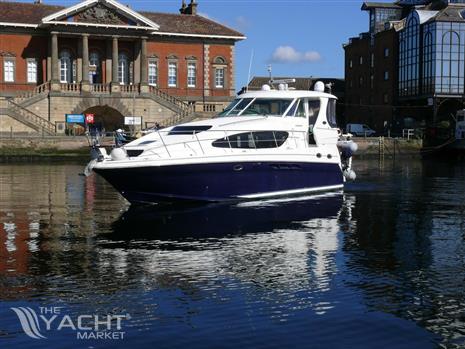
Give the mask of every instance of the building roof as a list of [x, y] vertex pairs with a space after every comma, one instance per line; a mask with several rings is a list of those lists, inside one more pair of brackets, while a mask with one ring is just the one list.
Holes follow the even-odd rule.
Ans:
[[61, 6], [57, 6], [38, 4], [29, 3], [11, 2], [0, 2], [0, 22], [9, 23], [16, 23], [39, 24], [43, 18], [65, 8]]
[[138, 12], [156, 23], [160, 26], [160, 32], [166, 32], [205, 35], [218, 35], [240, 37], [245, 36], [241, 33], [204, 17], [197, 15], [185, 15], [164, 13], [146, 12]]
[[[243, 34], [236, 31], [221, 24], [198, 15], [177, 14], [148, 12], [137, 12], [159, 25], [158, 31], [162, 33], [184, 34], [194, 36], [198, 35], [205, 36], [220, 36], [238, 38], [246, 38]], [[0, 23], [23, 24], [37, 25], [41, 24], [43, 18], [54, 14], [65, 9], [65, 7], [48, 5], [17, 2], [0, 2]]]
[[428, 21], [436, 16], [439, 12], [439, 11], [418, 10], [415, 10], [418, 15], [420, 22], [420, 24], [422, 24]]
[[443, 9], [436, 15], [434, 19], [438, 21], [460, 22], [464, 22], [465, 20], [462, 16], [461, 13], [465, 10], [465, 6], [464, 4], [458, 5], [460, 4], [452, 4], [454, 5], [449, 4], [449, 6]]
[[402, 6], [399, 5], [395, 3], [375, 2], [364, 2], [361, 9], [364, 11], [366, 11], [375, 8], [381, 8], [398, 9], [402, 9]]
[[396, 4], [400, 5], [409, 6], [417, 6], [426, 5], [435, 0], [400, 0], [396, 1]]

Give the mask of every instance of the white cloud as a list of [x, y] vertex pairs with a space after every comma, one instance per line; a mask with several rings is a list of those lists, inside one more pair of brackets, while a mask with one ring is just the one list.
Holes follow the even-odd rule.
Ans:
[[311, 62], [315, 62], [321, 60], [321, 55], [317, 51], [313, 51], [301, 52], [297, 50], [290, 46], [280, 46], [275, 49], [272, 55], [271, 62], [278, 63], [294, 63]]
[[309, 51], [304, 53], [304, 60], [307, 61], [313, 62], [321, 60], [321, 56], [319, 52], [313, 51]]
[[243, 31], [247, 30], [251, 25], [250, 21], [244, 16], [239, 16], [235, 18], [235, 26], [238, 30]]

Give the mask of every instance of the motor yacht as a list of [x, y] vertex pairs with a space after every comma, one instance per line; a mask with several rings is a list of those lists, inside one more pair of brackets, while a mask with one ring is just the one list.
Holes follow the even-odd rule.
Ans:
[[256, 199], [341, 189], [347, 179], [355, 179], [355, 173], [352, 169], [352, 154], [358, 146], [346, 135], [342, 135], [336, 123], [336, 97], [324, 91], [326, 86], [321, 82], [317, 82], [313, 91], [293, 90], [281, 83], [276, 90], [265, 84], [261, 91], [250, 91], [237, 96], [223, 112], [211, 119], [186, 123], [154, 131], [123, 146], [114, 148], [109, 155], [105, 148], [97, 148], [97, 157], [87, 166], [104, 178], [131, 203], [156, 203], [162, 201], [189, 200], [200, 201], [218, 201]]

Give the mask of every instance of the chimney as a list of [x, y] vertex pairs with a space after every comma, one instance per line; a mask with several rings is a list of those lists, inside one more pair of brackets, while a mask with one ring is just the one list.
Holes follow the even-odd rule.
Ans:
[[196, 0], [191, 0], [191, 1], [188, 7], [190, 8], [190, 14], [193, 15], [197, 15], [197, 9], [198, 3], [197, 5]]
[[181, 15], [182, 14], [193, 15], [197, 15], [197, 7], [198, 5], [195, 0], [191, 0], [189, 4], [189, 5], [186, 6], [185, 0], [182, 1], [182, 6], [180, 10]]
[[182, 0], [182, 5], [180, 9], [179, 10], [180, 13], [182, 14], [186, 14], [186, 10], [187, 6], [185, 0]]

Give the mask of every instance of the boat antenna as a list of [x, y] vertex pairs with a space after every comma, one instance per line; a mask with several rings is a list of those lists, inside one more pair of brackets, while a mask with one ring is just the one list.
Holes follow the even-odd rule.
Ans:
[[248, 92], [250, 82], [250, 78], [252, 66], [254, 54], [254, 50], [252, 48], [251, 55], [249, 65], [248, 75], [246, 88], [246, 92]]

